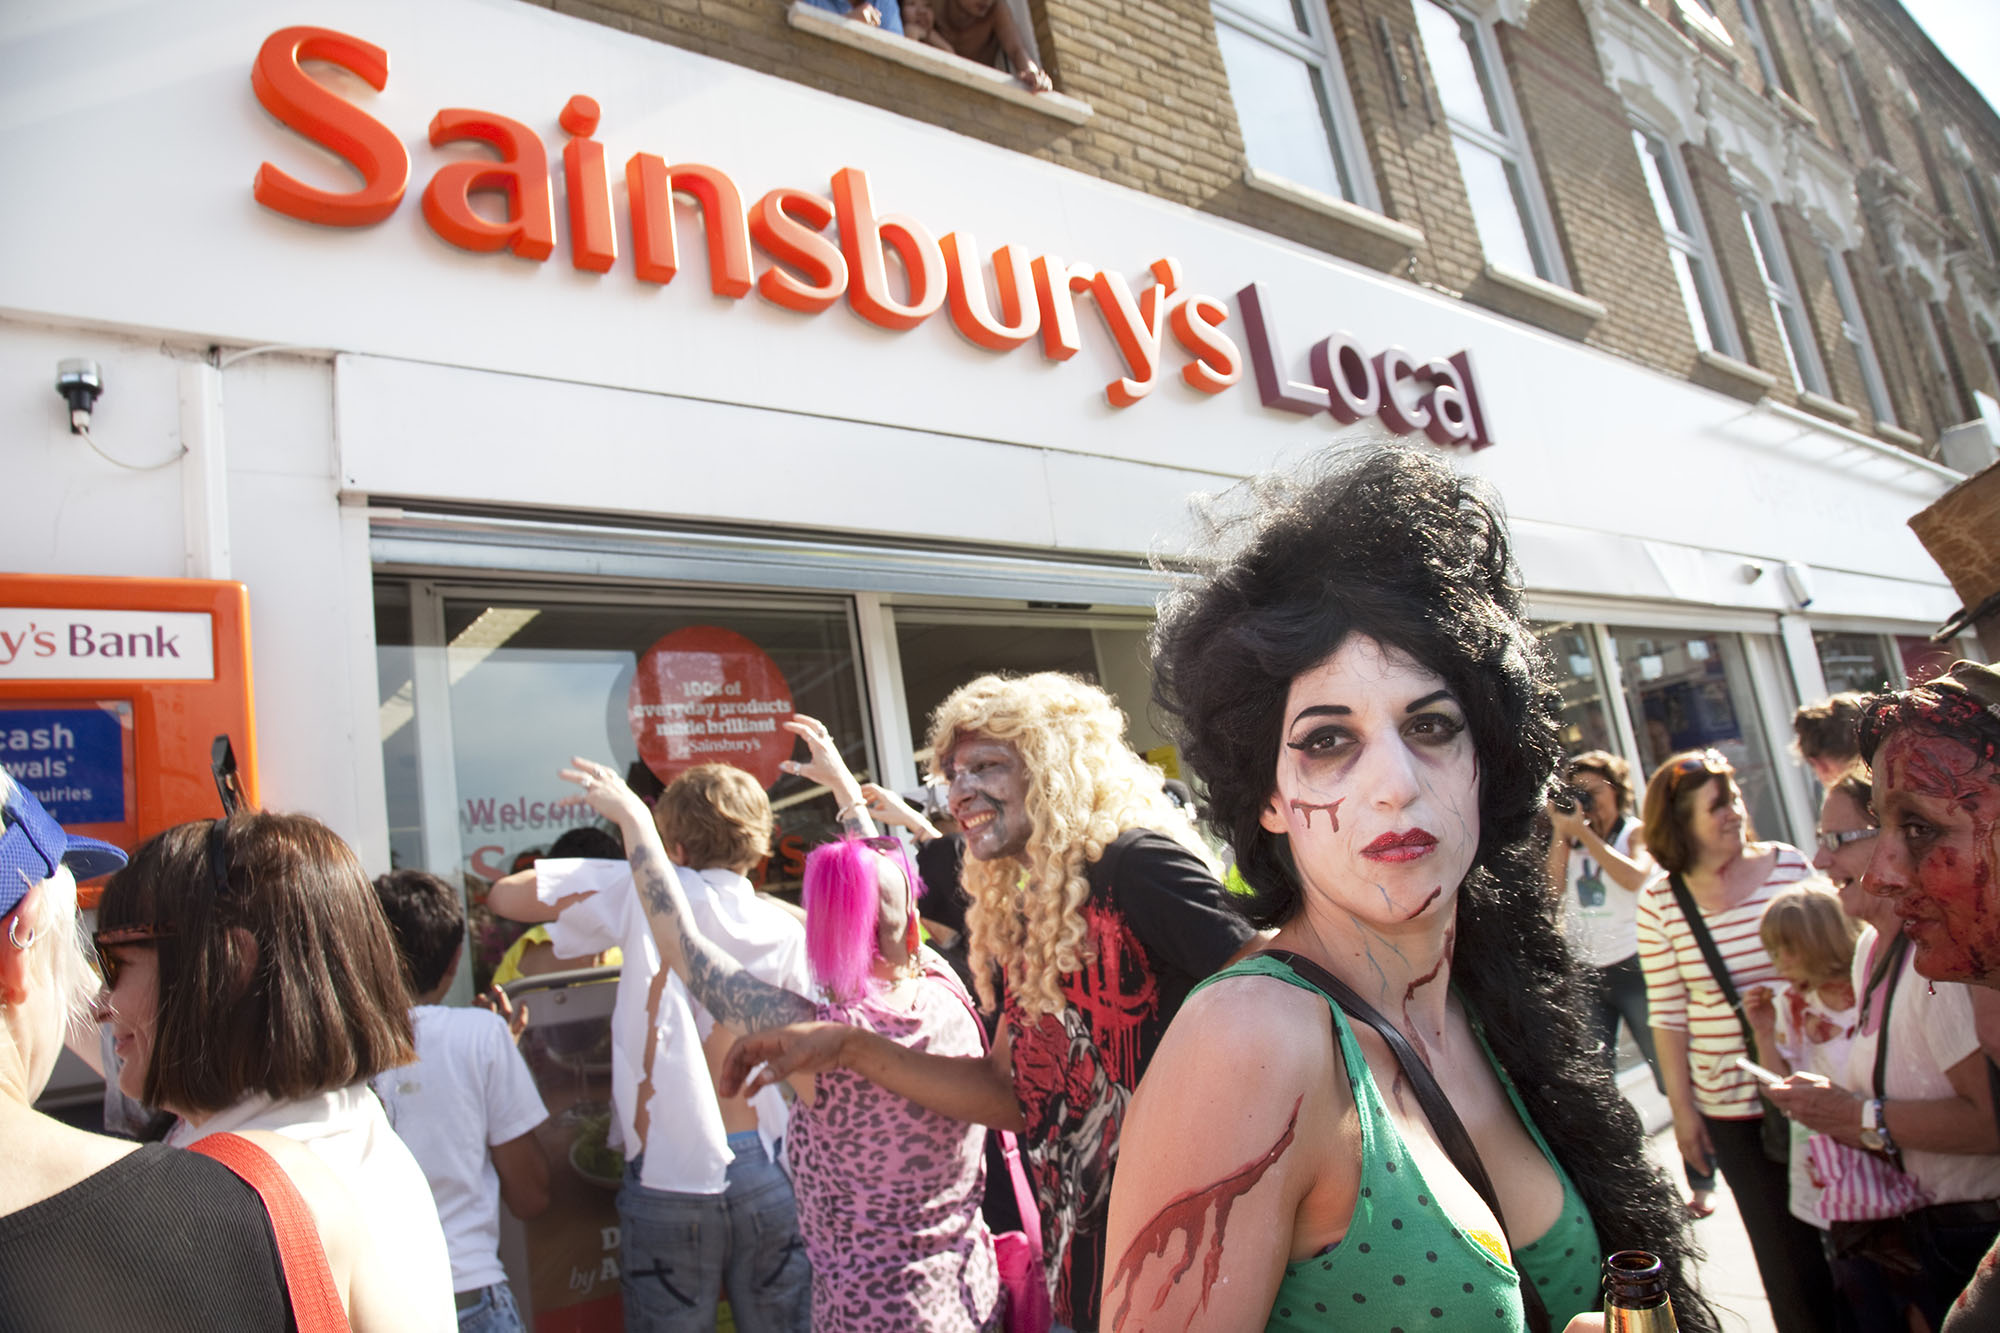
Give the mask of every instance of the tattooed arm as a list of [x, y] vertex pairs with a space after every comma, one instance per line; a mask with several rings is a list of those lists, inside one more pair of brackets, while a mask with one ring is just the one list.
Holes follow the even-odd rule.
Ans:
[[1326, 1005], [1308, 993], [1264, 978], [1232, 978], [1216, 983], [1187, 1001], [1164, 1038], [1126, 1114], [1110, 1205], [1102, 1311], [1102, 1329], [1231, 1330], [1265, 1326], [1288, 1261], [1311, 1254], [1343, 1237], [1353, 1213], [1360, 1176], [1360, 1136], [1347, 1081], [1336, 1067]]
[[628, 848], [636, 894], [646, 913], [662, 962], [679, 975], [690, 992], [720, 1023], [748, 1032], [814, 1019], [817, 1009], [808, 999], [762, 981], [700, 933], [685, 895], [646, 807], [611, 768], [578, 758], [561, 775], [583, 788], [583, 797], [597, 812], [618, 823]]

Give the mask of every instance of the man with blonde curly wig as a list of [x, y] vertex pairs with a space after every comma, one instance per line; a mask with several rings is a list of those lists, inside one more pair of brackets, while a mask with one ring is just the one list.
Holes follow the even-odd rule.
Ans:
[[1124, 744], [1125, 717], [1105, 691], [1069, 675], [1040, 673], [1023, 677], [982, 676], [951, 694], [934, 714], [930, 736], [936, 774], [949, 784], [949, 807], [965, 836], [970, 958], [982, 1001], [1005, 1017], [988, 1058], [963, 1059], [926, 1055], [843, 1025], [804, 1025], [752, 1035], [731, 1053], [731, 1074], [768, 1062], [754, 1082], [843, 1066], [942, 1114], [1020, 1132], [1041, 1212], [1045, 1261], [1059, 1323], [1080, 1333], [1098, 1328], [1106, 1213], [1124, 1108], [1185, 994], [1250, 940], [1252, 929], [1233, 908], [1190, 821], [1164, 793], [1161, 775]]

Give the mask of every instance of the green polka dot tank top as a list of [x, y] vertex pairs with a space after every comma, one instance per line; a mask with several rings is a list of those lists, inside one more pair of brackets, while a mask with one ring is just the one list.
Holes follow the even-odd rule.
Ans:
[[[1344, 1239], [1318, 1255], [1287, 1265], [1266, 1326], [1268, 1330], [1469, 1330], [1526, 1333], [1516, 1270], [1440, 1208], [1385, 1107], [1344, 1012], [1331, 1006], [1345, 1067], [1359, 1113], [1363, 1144], [1361, 1183], [1354, 1216]], [[1517, 1248], [1516, 1258], [1542, 1294], [1553, 1328], [1560, 1330], [1574, 1315], [1596, 1308], [1601, 1254], [1595, 1230], [1566, 1172], [1554, 1158], [1481, 1034], [1480, 1041], [1518, 1114], [1563, 1184], [1564, 1202], [1560, 1217], [1540, 1239]], [[1320, 994], [1281, 962], [1255, 956], [1209, 979], [1241, 975], [1267, 976]]]

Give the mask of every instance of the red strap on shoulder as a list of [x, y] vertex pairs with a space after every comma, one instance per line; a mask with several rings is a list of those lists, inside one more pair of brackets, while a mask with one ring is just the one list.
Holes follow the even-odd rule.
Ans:
[[242, 1135], [220, 1132], [191, 1143], [190, 1150], [221, 1162], [251, 1186], [261, 1198], [271, 1221], [282, 1265], [294, 1318], [300, 1333], [348, 1333], [350, 1326], [334, 1283], [316, 1223], [305, 1200], [283, 1168], [266, 1151]]

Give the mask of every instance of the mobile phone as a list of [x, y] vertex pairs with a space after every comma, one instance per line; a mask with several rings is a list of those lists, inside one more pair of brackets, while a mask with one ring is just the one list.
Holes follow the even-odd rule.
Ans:
[[214, 737], [211, 752], [211, 769], [217, 791], [225, 816], [233, 815], [245, 807], [240, 776], [230, 737], [225, 733]]
[[1766, 1086], [1771, 1086], [1784, 1081], [1782, 1077], [1765, 1067], [1754, 1062], [1746, 1056], [1736, 1059], [1736, 1066]]

